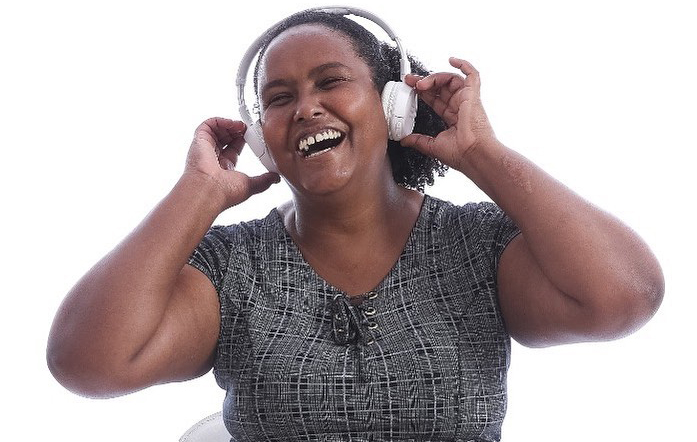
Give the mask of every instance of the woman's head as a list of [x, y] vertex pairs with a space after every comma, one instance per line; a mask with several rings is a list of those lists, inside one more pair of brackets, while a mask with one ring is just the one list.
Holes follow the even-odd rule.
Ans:
[[[260, 49], [259, 60], [263, 60], [270, 43], [280, 35], [293, 28], [304, 25], [319, 25], [339, 34], [349, 42], [355, 53], [369, 67], [372, 83], [378, 93], [382, 91], [387, 81], [400, 81], [399, 69], [401, 57], [398, 49], [378, 40], [373, 34], [356, 22], [341, 15], [317, 11], [304, 11], [288, 17], [267, 33]], [[401, 185], [422, 190], [425, 185], [433, 184], [434, 174], [437, 173], [442, 176], [446, 169], [440, 162], [410, 148], [404, 148], [396, 141], [388, 141], [388, 152], [394, 180]], [[445, 122], [429, 107], [420, 101], [414, 131], [433, 136], [445, 129]], [[410, 57], [413, 73], [424, 75], [429, 73], [418, 61]], [[255, 68], [254, 82], [255, 92], [259, 97], [259, 85], [258, 81], [262, 64], [258, 62]]]

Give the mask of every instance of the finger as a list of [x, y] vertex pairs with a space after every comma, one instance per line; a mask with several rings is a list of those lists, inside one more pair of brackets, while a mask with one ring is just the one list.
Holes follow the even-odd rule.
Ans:
[[459, 93], [465, 85], [465, 80], [460, 76], [447, 73], [433, 74], [418, 81], [416, 85], [416, 89], [421, 99], [425, 102], [450, 125], [456, 123], [457, 108], [460, 106], [455, 98], [459, 97]]
[[455, 57], [450, 57], [449, 61], [452, 66], [458, 69], [470, 79], [478, 86], [480, 82], [480, 76], [478, 71], [472, 64], [465, 60]]
[[[243, 144], [234, 143], [224, 147], [219, 151], [218, 159], [222, 167], [228, 170], [233, 170], [236, 166]], [[237, 146], [234, 144], [240, 144]]]
[[424, 93], [419, 93], [419, 97], [437, 113], [449, 127], [457, 123], [457, 119], [459, 104], [453, 97], [457, 97], [457, 95], [451, 95], [441, 96], [431, 92]]
[[415, 86], [418, 91], [436, 90], [440, 93], [444, 93], [448, 92], [452, 94], [464, 85], [464, 79], [459, 75], [446, 72], [437, 73], [431, 74], [418, 80]]
[[471, 63], [463, 59], [456, 57], [449, 57], [449, 63], [454, 67], [459, 69], [466, 75], [474, 74], [478, 73], [478, 72]]
[[424, 78], [425, 77], [420, 75], [414, 74], [407, 74], [405, 77], [404, 82], [413, 88], [420, 79]]
[[242, 121], [235, 121], [218, 117], [214, 117], [206, 120], [199, 125], [195, 132], [195, 139], [201, 140], [206, 142], [213, 146], [220, 148], [242, 138], [247, 126]]
[[457, 123], [457, 104], [453, 107], [450, 100], [446, 101], [443, 98], [433, 94], [419, 94], [419, 97], [437, 114], [442, 118], [446, 125], [451, 126]]
[[460, 92], [454, 95], [446, 97], [421, 97], [443, 120], [449, 127], [457, 123], [460, 106]]
[[435, 157], [434, 152], [436, 148], [435, 142], [435, 138], [427, 135], [421, 134], [410, 134], [401, 140], [400, 143], [403, 147], [411, 147], [424, 154], [431, 157]]
[[272, 172], [268, 172], [258, 176], [250, 177], [248, 181], [249, 189], [250, 194], [257, 194], [265, 191], [272, 185], [276, 183], [280, 182], [280, 175]]
[[210, 127], [208, 121], [210, 120], [206, 120], [197, 127], [194, 133], [194, 138], [192, 144], [198, 143], [199, 144], [206, 144], [212, 146], [217, 146], [217, 141], [214, 132]]
[[218, 159], [219, 164], [222, 169], [230, 171], [235, 170], [236, 162], [236, 161], [229, 158], [223, 155], [220, 155]]

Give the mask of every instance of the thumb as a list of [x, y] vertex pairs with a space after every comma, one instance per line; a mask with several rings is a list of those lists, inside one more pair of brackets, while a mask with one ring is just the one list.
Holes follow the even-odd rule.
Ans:
[[268, 172], [258, 176], [250, 177], [248, 182], [249, 190], [250, 194], [257, 194], [265, 191], [272, 185], [276, 183], [280, 182], [280, 175], [272, 172]]
[[404, 147], [412, 148], [430, 157], [435, 157], [434, 152], [436, 148], [435, 143], [435, 138], [427, 135], [421, 134], [410, 134], [401, 140], [400, 144]]

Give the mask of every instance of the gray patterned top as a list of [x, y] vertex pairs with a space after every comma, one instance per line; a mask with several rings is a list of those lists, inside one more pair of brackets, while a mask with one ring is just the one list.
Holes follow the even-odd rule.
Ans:
[[506, 408], [506, 378], [510, 355], [510, 339], [504, 327], [497, 300], [496, 279], [497, 264], [502, 251], [518, 231], [510, 219], [493, 203], [471, 203], [460, 207], [426, 195], [419, 217], [401, 256], [382, 283], [355, 303], [313, 271], [284, 227], [279, 213], [274, 209], [266, 218], [236, 225], [212, 227], [189, 261], [209, 277], [219, 293], [221, 304], [221, 327], [214, 370], [217, 383], [227, 391], [224, 407], [224, 422], [235, 441], [498, 441]]

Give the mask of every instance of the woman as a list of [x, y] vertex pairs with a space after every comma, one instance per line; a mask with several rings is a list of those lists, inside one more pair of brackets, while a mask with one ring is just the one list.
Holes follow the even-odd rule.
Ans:
[[[193, 378], [214, 368], [218, 384], [227, 391], [224, 420], [234, 440], [499, 440], [506, 402], [506, 376], [510, 353], [509, 335], [524, 345], [537, 346], [618, 338], [635, 330], [653, 316], [661, 301], [664, 286], [660, 266], [640, 238], [620, 222], [588, 203], [496, 139], [479, 99], [479, 75], [470, 63], [453, 57], [449, 62], [463, 74], [409, 75], [405, 80], [423, 101], [415, 132], [401, 140], [401, 147], [389, 143], [379, 92], [387, 79], [385, 48], [351, 20], [317, 12], [294, 15], [269, 34], [256, 73], [264, 138], [279, 172], [292, 189], [292, 201], [273, 210], [266, 218], [232, 226], [209, 228], [218, 214], [267, 189], [280, 178], [272, 172], [252, 178], [234, 169], [243, 143], [244, 123], [216, 118], [205, 121], [196, 131], [181, 180], [141, 224], [76, 284], [58, 312], [49, 340], [48, 363], [59, 382], [81, 395], [105, 397], [128, 393], [151, 385]], [[465, 174], [496, 202], [455, 206], [419, 192], [444, 165]]]

